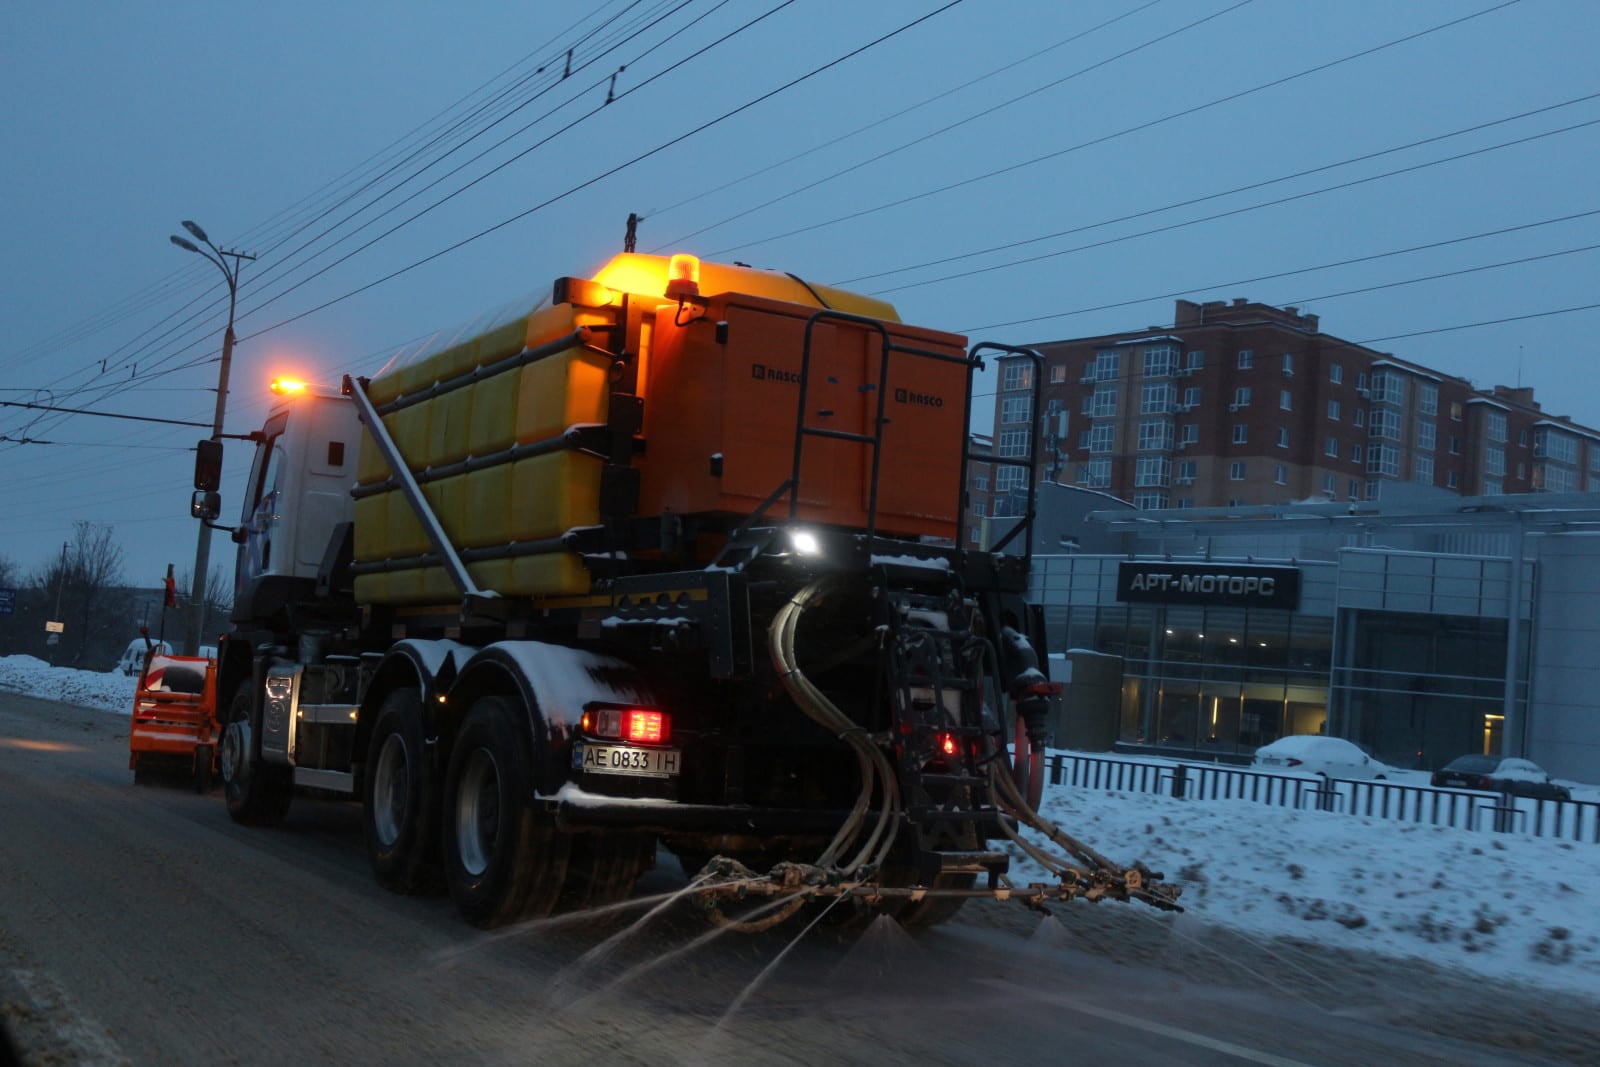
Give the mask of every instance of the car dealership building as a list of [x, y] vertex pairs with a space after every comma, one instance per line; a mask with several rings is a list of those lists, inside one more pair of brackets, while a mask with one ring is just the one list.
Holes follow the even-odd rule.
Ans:
[[[1033, 600], [1043, 606], [1051, 650], [1068, 650], [1068, 712], [1114, 719], [1121, 743], [1202, 755], [1241, 756], [1281, 736], [1322, 732], [1350, 739], [1397, 766], [1434, 768], [1468, 751], [1529, 757], [1556, 776], [1600, 782], [1600, 497], [1589, 494], [1532, 494], [1466, 498], [1439, 493], [1371, 501], [1158, 511], [1136, 510], [1103, 494], [1044, 484], [1034, 534]], [[1115, 673], [1120, 660], [1120, 685], [1076, 692], [1075, 680]]]

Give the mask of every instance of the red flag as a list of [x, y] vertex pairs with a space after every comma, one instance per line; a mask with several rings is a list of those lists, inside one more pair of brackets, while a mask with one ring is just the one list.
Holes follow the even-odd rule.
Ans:
[[175, 565], [169, 563], [165, 579], [164, 608], [177, 608], [176, 588], [173, 570]]

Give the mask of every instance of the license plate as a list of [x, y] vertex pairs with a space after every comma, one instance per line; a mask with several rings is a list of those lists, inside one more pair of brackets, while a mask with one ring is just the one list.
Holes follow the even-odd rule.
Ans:
[[574, 747], [573, 768], [585, 772], [652, 777], [674, 777], [680, 773], [681, 751], [674, 749], [660, 749], [628, 746], [581, 743]]

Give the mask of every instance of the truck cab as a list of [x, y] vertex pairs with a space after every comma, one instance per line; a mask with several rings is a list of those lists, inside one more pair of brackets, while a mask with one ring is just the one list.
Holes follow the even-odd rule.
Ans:
[[354, 483], [362, 429], [353, 404], [339, 393], [280, 382], [273, 383], [279, 398], [256, 437], [257, 446], [234, 539], [238, 544], [233, 619], [238, 624], [273, 618], [288, 604], [307, 599], [313, 594], [319, 574], [332, 567], [342, 542], [352, 514], [351, 489]]

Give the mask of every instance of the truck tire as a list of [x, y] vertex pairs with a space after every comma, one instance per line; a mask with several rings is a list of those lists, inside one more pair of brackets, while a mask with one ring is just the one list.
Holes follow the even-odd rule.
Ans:
[[445, 780], [442, 825], [445, 880], [459, 912], [471, 925], [487, 929], [550, 913], [558, 903], [567, 869], [569, 835], [558, 833], [552, 822], [535, 808], [532, 748], [525, 710], [512, 698], [492, 694], [478, 699], [470, 708], [454, 743]]
[[439, 855], [439, 773], [427, 746], [420, 693], [403, 687], [388, 694], [381, 703], [368, 746], [362, 797], [364, 837], [373, 873], [381, 886], [399, 894], [435, 893], [443, 888], [443, 873]]
[[252, 718], [250, 682], [243, 682], [236, 688], [228, 705], [221, 747], [221, 773], [228, 810], [234, 821], [247, 825], [272, 826], [279, 824], [287, 814], [293, 794], [292, 772], [290, 767], [266, 764], [260, 757], [257, 741], [258, 723]]

